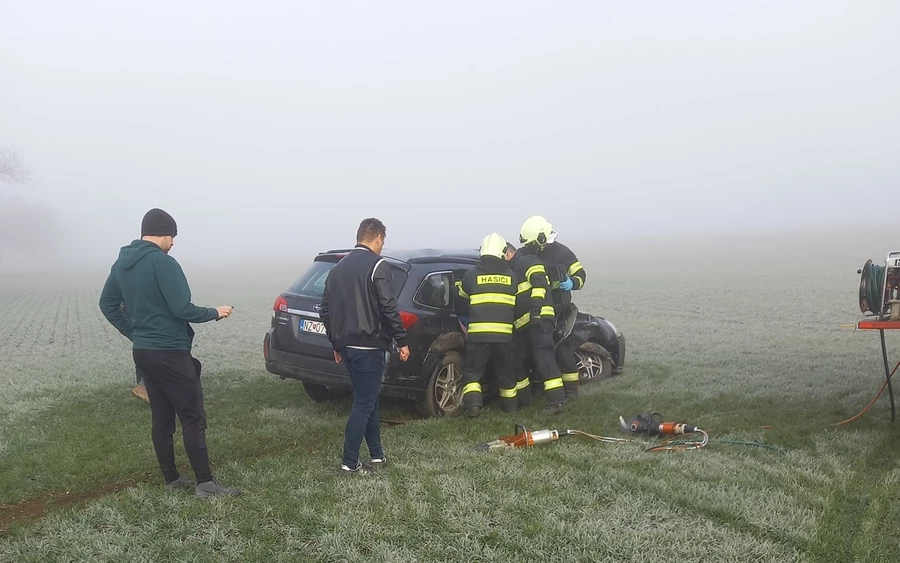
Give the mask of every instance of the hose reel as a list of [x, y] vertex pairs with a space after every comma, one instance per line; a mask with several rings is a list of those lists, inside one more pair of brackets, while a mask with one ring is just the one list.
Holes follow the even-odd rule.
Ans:
[[892, 252], [887, 256], [884, 265], [875, 264], [870, 258], [857, 273], [861, 275], [860, 281], [859, 296], [860, 309], [863, 314], [873, 315], [883, 320], [900, 321], [900, 252]]

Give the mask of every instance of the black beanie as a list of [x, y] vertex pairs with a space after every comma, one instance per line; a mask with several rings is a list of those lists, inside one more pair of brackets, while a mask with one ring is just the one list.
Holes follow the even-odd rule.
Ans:
[[143, 218], [141, 229], [141, 236], [177, 236], [177, 226], [175, 220], [166, 212], [158, 208], [154, 208], [147, 212]]

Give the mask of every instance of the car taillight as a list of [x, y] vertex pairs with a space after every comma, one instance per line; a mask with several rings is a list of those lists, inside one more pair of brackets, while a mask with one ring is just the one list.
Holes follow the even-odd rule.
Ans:
[[263, 350], [264, 360], [268, 362], [269, 360], [269, 339], [267, 335], [264, 339], [263, 346]]
[[279, 296], [276, 300], [273, 307], [273, 311], [284, 312], [288, 312], [288, 302], [283, 296]]
[[401, 322], [404, 328], [408, 330], [414, 323], [418, 321], [418, 316], [413, 313], [405, 311], [400, 311]]

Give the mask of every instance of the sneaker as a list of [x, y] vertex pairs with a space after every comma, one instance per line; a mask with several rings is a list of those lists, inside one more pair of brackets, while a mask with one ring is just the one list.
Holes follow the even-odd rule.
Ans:
[[182, 475], [178, 475], [180, 476], [175, 480], [170, 483], [166, 483], [165, 488], [167, 491], [171, 491], [189, 489], [194, 487], [195, 485], [193, 481], [187, 478]]
[[367, 474], [373, 471], [374, 469], [372, 466], [359, 462], [358, 466], [352, 469], [348, 466], [346, 464], [342, 464], [341, 469], [343, 473], [348, 474]]
[[147, 394], [146, 388], [143, 384], [139, 384], [132, 389], [132, 395], [136, 396], [144, 401], [149, 404], [149, 398]]
[[230, 496], [239, 496], [241, 493], [240, 489], [227, 487], [219, 483], [217, 479], [214, 478], [210, 481], [197, 484], [195, 488], [195, 493], [197, 497]]
[[384, 456], [380, 458], [373, 458], [371, 461], [373, 468], [377, 469], [383, 467], [387, 464], [387, 460], [386, 456]]

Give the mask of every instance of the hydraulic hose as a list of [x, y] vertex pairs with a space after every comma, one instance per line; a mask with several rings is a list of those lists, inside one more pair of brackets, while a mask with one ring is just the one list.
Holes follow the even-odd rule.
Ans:
[[864, 284], [860, 291], [860, 296], [861, 302], [864, 302], [870, 312], [880, 314], [881, 312], [885, 266], [868, 262], [861, 272], [864, 280]]

